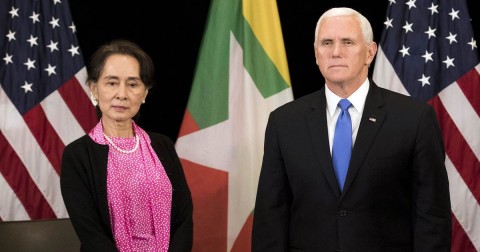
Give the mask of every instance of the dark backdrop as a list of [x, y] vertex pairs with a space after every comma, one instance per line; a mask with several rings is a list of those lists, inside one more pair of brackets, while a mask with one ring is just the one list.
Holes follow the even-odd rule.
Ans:
[[[96, 47], [115, 38], [125, 38], [138, 43], [152, 58], [156, 67], [157, 86], [148, 95], [146, 104], [142, 105], [139, 124], [145, 129], [163, 133], [176, 140], [187, 103], [210, 1], [206, 0], [184, 0], [166, 1], [142, 0], [130, 1], [102, 0], [70, 0], [70, 5], [81, 49], [86, 63]], [[374, 29], [374, 40], [378, 43], [380, 39], [388, 1], [381, 0], [277, 0], [294, 96], [298, 98], [316, 90], [324, 85], [324, 81], [315, 63], [313, 47], [314, 29], [319, 16], [328, 8], [342, 6], [351, 7], [359, 11], [369, 19]], [[480, 47], [480, 19], [473, 10], [480, 10], [479, 0], [467, 0], [477, 43]]]

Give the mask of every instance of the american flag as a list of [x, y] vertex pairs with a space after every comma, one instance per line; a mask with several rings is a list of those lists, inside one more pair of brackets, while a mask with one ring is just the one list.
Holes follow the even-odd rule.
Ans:
[[61, 195], [59, 181], [61, 155], [65, 145], [89, 131], [95, 125], [96, 115], [85, 86], [86, 72], [83, 59], [75, 33], [76, 29], [71, 16], [67, 0], [1, 0], [0, 5], [0, 216], [1, 221], [58, 218], [68, 217]]
[[373, 80], [381, 86], [412, 96], [429, 103], [435, 108], [442, 130], [446, 151], [446, 165], [449, 178], [453, 226], [452, 251], [459, 252], [480, 251], [480, 106], [480, 68], [477, 44], [473, 32], [466, 0], [389, 0], [383, 31], [373, 73]]

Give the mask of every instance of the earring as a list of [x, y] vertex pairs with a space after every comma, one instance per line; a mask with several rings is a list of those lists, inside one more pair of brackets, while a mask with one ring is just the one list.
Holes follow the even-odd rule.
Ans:
[[96, 106], [98, 105], [98, 102], [97, 98], [94, 97], [94, 96], [92, 92], [90, 98], [93, 105]]
[[143, 99], [142, 104], [145, 104], [146, 101], [144, 100]]

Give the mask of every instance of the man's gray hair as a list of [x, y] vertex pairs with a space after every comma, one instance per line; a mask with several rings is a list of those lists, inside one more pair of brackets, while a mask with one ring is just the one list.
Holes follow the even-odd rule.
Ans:
[[318, 42], [317, 41], [318, 31], [321, 23], [325, 18], [339, 16], [352, 16], [356, 17], [359, 21], [364, 40], [368, 46], [373, 42], [373, 31], [370, 22], [362, 14], [355, 10], [351, 8], [343, 7], [335, 7], [337, 8], [332, 8], [323, 13], [319, 19], [316, 26], [315, 33], [315, 39], [314, 43]]

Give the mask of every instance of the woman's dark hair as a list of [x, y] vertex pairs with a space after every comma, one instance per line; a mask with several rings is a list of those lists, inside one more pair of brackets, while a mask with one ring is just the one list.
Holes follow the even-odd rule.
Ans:
[[155, 86], [155, 71], [153, 62], [149, 55], [148, 55], [136, 44], [130, 41], [121, 39], [117, 39], [110, 42], [104, 45], [97, 49], [90, 59], [90, 63], [87, 67], [88, 76], [86, 81], [87, 85], [91, 82], [97, 82], [104, 68], [105, 63], [107, 58], [112, 55], [126, 55], [130, 56], [134, 58], [139, 62], [140, 72], [140, 77], [142, 81], [145, 85], [147, 89], [149, 89]]

